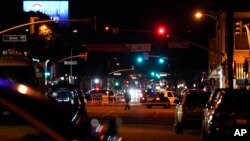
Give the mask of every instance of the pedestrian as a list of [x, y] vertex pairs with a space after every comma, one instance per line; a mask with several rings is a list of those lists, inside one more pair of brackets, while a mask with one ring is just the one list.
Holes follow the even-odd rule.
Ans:
[[128, 91], [125, 91], [124, 97], [125, 99], [125, 110], [130, 110], [130, 103], [129, 105], [131, 98], [131, 96]]

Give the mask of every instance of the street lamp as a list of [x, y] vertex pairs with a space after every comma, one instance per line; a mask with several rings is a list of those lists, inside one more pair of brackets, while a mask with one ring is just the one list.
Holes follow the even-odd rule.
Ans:
[[217, 18], [217, 17], [206, 13], [200, 12], [202, 11], [197, 11], [194, 16], [195, 16], [196, 19], [200, 19], [204, 16], [206, 16], [212, 18], [214, 20], [218, 19]]

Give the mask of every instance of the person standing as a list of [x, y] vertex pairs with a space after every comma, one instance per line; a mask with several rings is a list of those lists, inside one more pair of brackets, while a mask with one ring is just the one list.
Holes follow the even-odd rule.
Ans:
[[125, 99], [125, 108], [123, 109], [128, 110], [130, 110], [130, 103], [129, 105], [131, 98], [131, 96], [128, 91], [125, 91], [124, 97]]

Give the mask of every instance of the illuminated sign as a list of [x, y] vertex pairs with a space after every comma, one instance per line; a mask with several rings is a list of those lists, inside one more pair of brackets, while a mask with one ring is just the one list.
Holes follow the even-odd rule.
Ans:
[[68, 6], [69, 6], [68, 1], [23, 1], [23, 11], [28, 12], [32, 11], [36, 12], [40, 12], [49, 16], [51, 20], [68, 20], [69, 11]]

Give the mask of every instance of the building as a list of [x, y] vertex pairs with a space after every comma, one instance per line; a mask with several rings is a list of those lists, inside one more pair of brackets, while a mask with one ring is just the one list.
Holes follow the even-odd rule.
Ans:
[[[248, 74], [249, 73], [249, 69], [248, 68], [246, 73], [243, 66], [245, 61], [249, 63], [250, 59], [250, 37], [249, 28], [250, 12], [234, 12], [234, 28], [234, 33], [233, 58], [233, 62], [232, 66], [233, 70], [233, 79], [234, 77], [233, 84], [234, 88], [237, 88], [244, 87], [249, 84], [249, 80], [250, 78]], [[216, 22], [216, 37], [211, 41], [210, 46], [210, 58], [209, 62], [212, 67], [212, 70], [209, 77], [213, 80], [214, 87], [218, 87], [222, 88], [227, 87], [227, 78], [228, 80], [227, 73], [227, 41], [226, 43], [227, 29], [226, 16], [225, 12], [223, 12], [218, 15]]]

